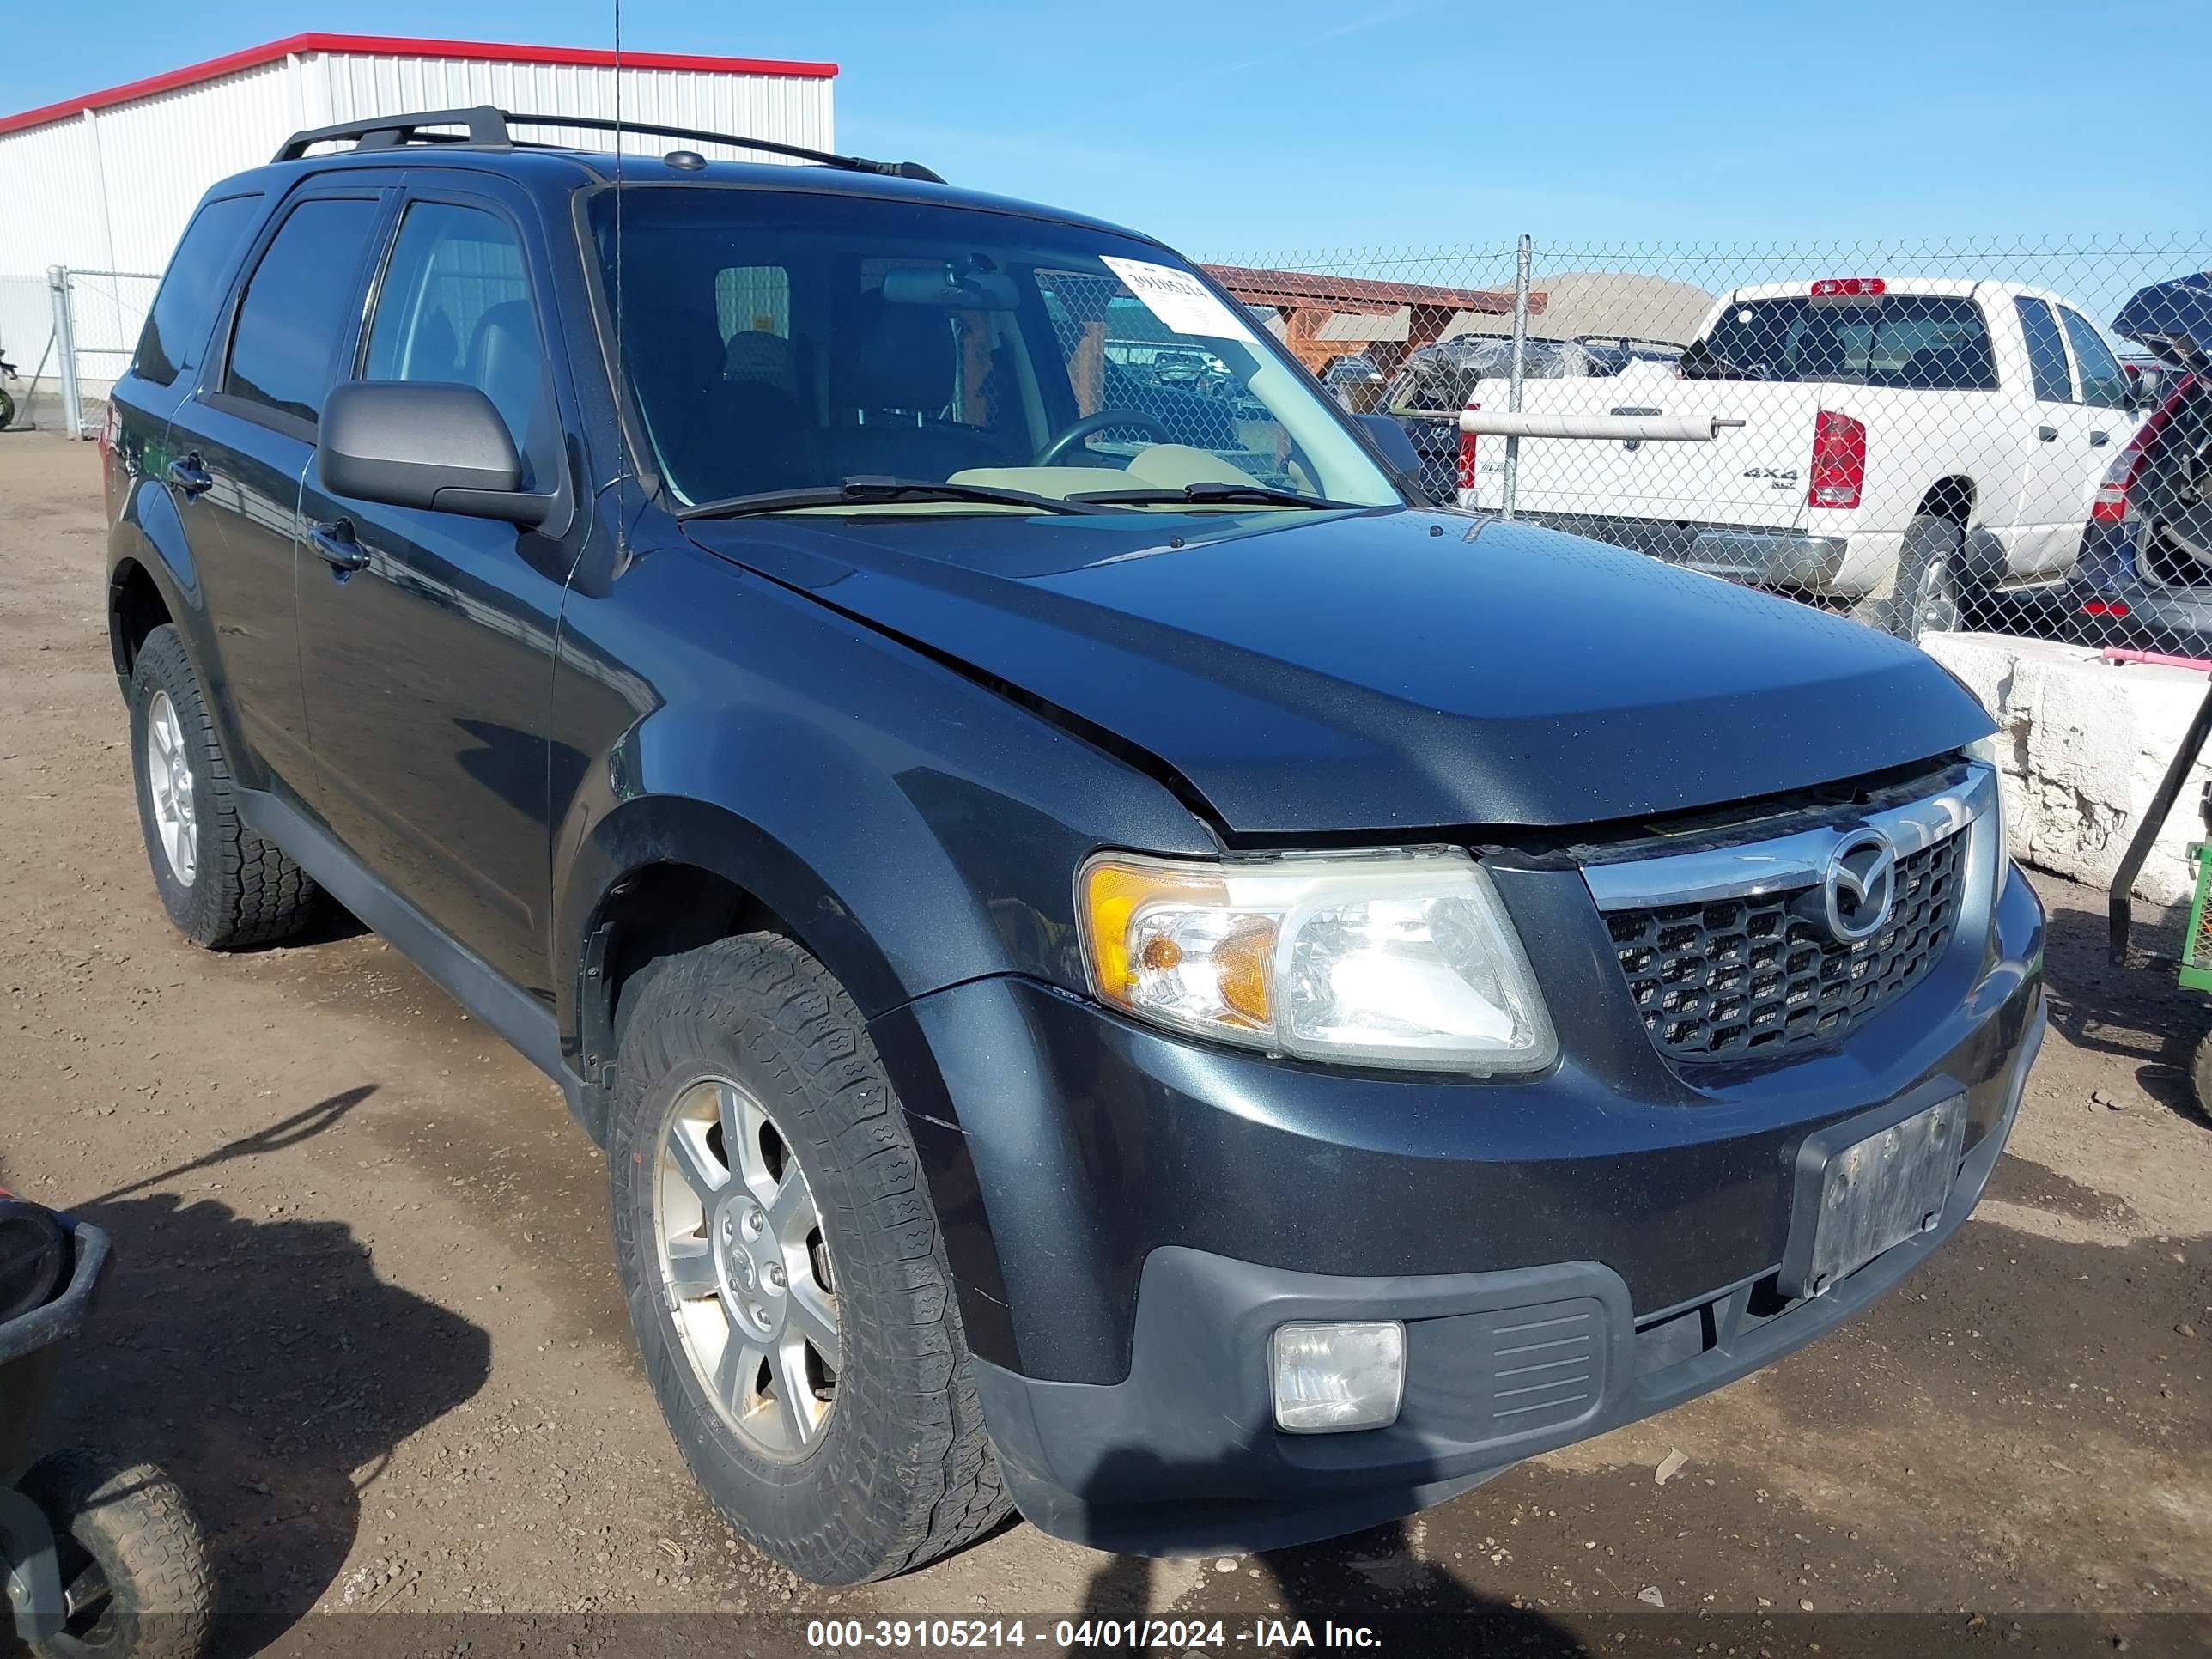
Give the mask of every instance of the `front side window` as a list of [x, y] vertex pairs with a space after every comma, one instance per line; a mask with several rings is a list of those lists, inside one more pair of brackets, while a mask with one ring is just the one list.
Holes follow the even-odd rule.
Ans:
[[507, 219], [485, 210], [441, 202], [417, 202], [407, 210], [375, 302], [362, 373], [366, 380], [457, 383], [483, 391], [507, 425], [519, 453], [530, 456], [535, 430], [545, 417], [545, 354], [519, 237]]
[[355, 298], [356, 277], [381, 209], [375, 199], [348, 198], [305, 200], [289, 213], [248, 281], [233, 335], [224, 391], [234, 398], [313, 424], [334, 380], [336, 350], [347, 334], [347, 313]]
[[982, 210], [811, 192], [655, 186], [623, 191], [618, 239], [613, 191], [594, 201], [592, 223], [621, 361], [659, 471], [680, 502], [703, 503], [772, 491], [830, 488], [860, 477], [988, 486], [1062, 498], [1089, 492], [1255, 485], [1317, 501], [1397, 507], [1403, 500], [1356, 436], [1246, 312], [1159, 246], [1095, 229]]
[[207, 203], [196, 213], [172, 258], [138, 341], [131, 368], [140, 377], [166, 386], [198, 362], [227, 293], [229, 272], [259, 217], [264, 198], [257, 194], [226, 198]]
[[1740, 301], [1725, 307], [1705, 339], [1681, 360], [1685, 377], [1844, 383], [1892, 389], [1948, 391], [1993, 389], [1997, 383], [1988, 329], [1978, 304], [1966, 296], [1895, 294], [1878, 298], [1795, 296]]
[[2034, 400], [2045, 403], [2068, 403], [2075, 400], [2064, 343], [2047, 302], [2023, 296], [2014, 299], [2029, 360]]
[[2089, 321], [2069, 308], [2061, 307], [2060, 314], [2079, 369], [2081, 402], [2092, 406], [2124, 410], [2129, 404], [2126, 378], [2114, 356]]

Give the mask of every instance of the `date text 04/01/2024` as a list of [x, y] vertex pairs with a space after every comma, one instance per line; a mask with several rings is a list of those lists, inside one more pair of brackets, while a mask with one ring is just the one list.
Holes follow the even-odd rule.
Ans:
[[1162, 1648], [1181, 1652], [1194, 1648], [1244, 1645], [1256, 1650], [1316, 1648], [1379, 1649], [1382, 1639], [1371, 1627], [1322, 1620], [1318, 1627], [1306, 1620], [1257, 1619], [1243, 1626], [1223, 1621], [1145, 1619], [1057, 1620], [1048, 1632], [1018, 1620], [942, 1619], [883, 1620], [833, 1620], [810, 1621], [805, 1632], [808, 1646], [822, 1649], [914, 1649], [927, 1650], [964, 1648], [1024, 1647], [1033, 1641], [1066, 1650], [1102, 1649], [1138, 1650]]

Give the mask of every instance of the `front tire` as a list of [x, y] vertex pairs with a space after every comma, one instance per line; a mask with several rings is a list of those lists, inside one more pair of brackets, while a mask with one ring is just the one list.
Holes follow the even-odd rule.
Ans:
[[982, 1535], [1009, 1510], [982, 1420], [942, 1242], [910, 1134], [856, 1006], [824, 966], [788, 939], [761, 933], [719, 941], [650, 966], [625, 1000], [618, 1049], [618, 1095], [610, 1144], [617, 1265], [653, 1389], [687, 1465], [732, 1527], [775, 1559], [817, 1583], [853, 1584], [911, 1569]]
[[313, 880], [278, 847], [250, 830], [238, 816], [229, 769], [218, 745], [197, 674], [173, 625], [163, 624], [149, 633], [134, 661], [129, 691], [131, 748], [139, 816], [156, 887], [169, 919], [188, 937], [209, 949], [227, 950], [276, 942], [300, 931], [320, 893]]
[[63, 1586], [73, 1610], [61, 1634], [35, 1645], [45, 1659], [196, 1659], [205, 1651], [216, 1608], [216, 1586], [202, 1534], [177, 1484], [150, 1463], [125, 1467], [106, 1456], [80, 1449], [52, 1453], [27, 1471], [21, 1488], [45, 1513], [56, 1534]]

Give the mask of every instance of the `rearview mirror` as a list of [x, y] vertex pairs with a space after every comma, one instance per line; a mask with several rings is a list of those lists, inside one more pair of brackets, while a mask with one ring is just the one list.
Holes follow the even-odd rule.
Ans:
[[1019, 295], [1013, 280], [1000, 271], [973, 271], [957, 276], [948, 265], [893, 267], [884, 273], [882, 293], [885, 302], [990, 312], [1011, 312], [1017, 308]]
[[317, 465], [321, 486], [332, 496], [502, 520], [533, 529], [544, 524], [559, 504], [559, 495], [528, 493], [522, 489], [523, 466], [506, 423], [484, 392], [471, 385], [362, 380], [340, 386], [330, 394], [320, 420]]

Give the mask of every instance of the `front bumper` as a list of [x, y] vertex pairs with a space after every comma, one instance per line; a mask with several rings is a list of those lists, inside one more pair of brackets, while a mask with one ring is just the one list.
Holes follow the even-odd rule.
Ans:
[[[1333, 1072], [1197, 1048], [1026, 981], [977, 981], [921, 1000], [878, 1022], [876, 1034], [902, 1094], [951, 1261], [988, 1425], [1015, 1501], [1047, 1531], [1109, 1547], [1154, 1551], [1271, 1548], [1372, 1524], [1443, 1499], [1538, 1451], [1589, 1437], [1723, 1384], [1822, 1334], [1905, 1276], [1966, 1218], [2002, 1152], [2043, 1026], [2041, 907], [2015, 872], [1990, 910], [1985, 945], [1960, 945], [1936, 971], [1833, 1049], [1777, 1065], [1679, 1067], [1662, 1060], [1635, 1014], [1579, 873], [1495, 871], [1522, 937], [1544, 953], [1553, 1006], [1577, 1012], [1571, 1052], [1541, 1079], [1485, 1084]], [[1963, 1169], [1936, 1230], [1894, 1248], [1811, 1302], [1786, 1302], [1774, 1283], [1791, 1232], [1790, 1170], [1807, 1135], [1852, 1117], [1956, 1092], [1967, 1099]], [[1266, 1365], [1268, 1332], [1288, 1318], [1406, 1320], [1407, 1394], [1390, 1429], [1305, 1437], [1273, 1430]], [[1573, 1334], [1587, 1377], [1531, 1405], [1500, 1376], [1513, 1326], [1553, 1321]]]

